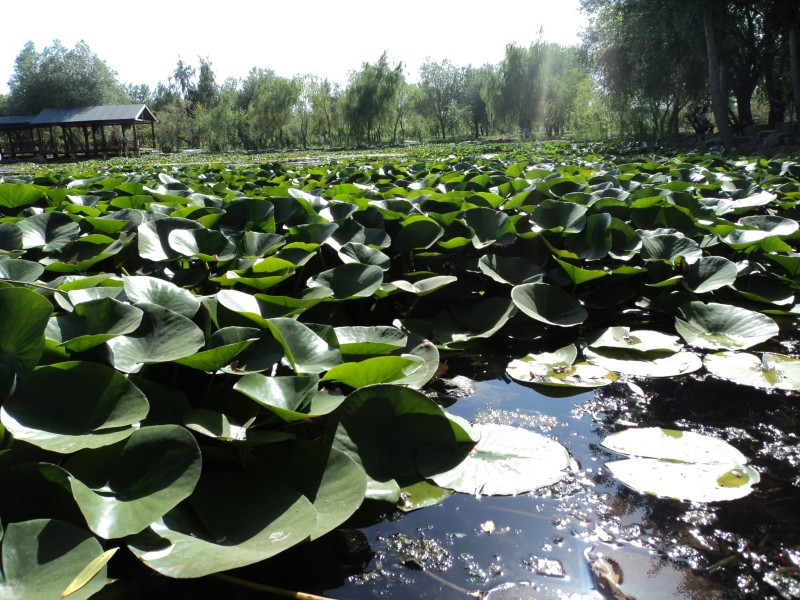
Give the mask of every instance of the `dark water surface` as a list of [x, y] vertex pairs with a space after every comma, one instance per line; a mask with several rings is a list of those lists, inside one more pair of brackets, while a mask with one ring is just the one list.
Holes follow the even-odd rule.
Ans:
[[[515, 497], [480, 497], [456, 494], [440, 505], [409, 513], [391, 512], [354, 532], [364, 567], [324, 592], [335, 598], [447, 599], [479, 594], [492, 600], [518, 598], [586, 599], [615, 597], [593, 573], [590, 564], [611, 567], [611, 575], [621, 576], [618, 592], [633, 598], [800, 598], [800, 518], [798, 422], [798, 398], [789, 394], [771, 394], [708, 378], [688, 377], [680, 380], [640, 382], [631, 387], [623, 383], [565, 398], [552, 398], [514, 382], [497, 379], [477, 382], [474, 396], [459, 399], [447, 410], [471, 420], [521, 426], [555, 438], [567, 448], [577, 464], [574, 473], [554, 487]], [[640, 494], [613, 480], [603, 463], [621, 458], [599, 446], [603, 438], [617, 430], [634, 425], [669, 427], [700, 432], [726, 440], [747, 455], [762, 477], [753, 495], [731, 502], [694, 504]]]

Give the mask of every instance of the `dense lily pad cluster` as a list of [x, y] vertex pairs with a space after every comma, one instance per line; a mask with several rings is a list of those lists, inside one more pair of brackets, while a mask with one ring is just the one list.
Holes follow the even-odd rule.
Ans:
[[[88, 597], [106, 578], [103, 548], [124, 547], [154, 569], [171, 577], [196, 577], [257, 562], [342, 525], [369, 497], [413, 508], [447, 495], [435, 486], [473, 493], [518, 493], [553, 484], [570, 462], [564, 447], [528, 432], [475, 428], [452, 417], [423, 392], [446, 354], [477, 346], [525, 348], [509, 362], [508, 374], [534, 386], [591, 389], [623, 377], [674, 377], [702, 370], [745, 385], [793, 391], [800, 383], [796, 358], [776, 352], [774, 343], [794, 329], [800, 255], [796, 251], [800, 167], [793, 162], [725, 159], [703, 155], [671, 156], [593, 153], [594, 149], [562, 147], [554, 150], [508, 149], [501, 153], [295, 166], [273, 163], [250, 166], [117, 167], [104, 171], [52, 170], [0, 180], [0, 420], [3, 430], [1, 515], [5, 587], [62, 592], [79, 574], [83, 583], [72, 597]], [[31, 559], [30, 534], [65, 539], [58, 575]], [[524, 481], [500, 482], [511, 472], [525, 473]], [[483, 467], [510, 464], [493, 475]]]

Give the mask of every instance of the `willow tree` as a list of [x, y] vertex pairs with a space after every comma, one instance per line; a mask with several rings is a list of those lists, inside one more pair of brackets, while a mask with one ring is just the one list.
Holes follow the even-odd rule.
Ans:
[[375, 64], [363, 63], [361, 70], [352, 73], [343, 98], [344, 112], [349, 123], [351, 139], [356, 142], [381, 143], [383, 126], [393, 127], [395, 121], [392, 117], [394, 112], [396, 96], [404, 80], [401, 63], [393, 67], [389, 65], [387, 53], [385, 51]]
[[549, 74], [549, 46], [540, 40], [526, 48], [511, 44], [507, 45], [504, 58], [499, 67], [494, 98], [497, 116], [503, 120], [515, 122], [524, 136], [529, 136], [535, 123], [544, 122], [545, 104]]

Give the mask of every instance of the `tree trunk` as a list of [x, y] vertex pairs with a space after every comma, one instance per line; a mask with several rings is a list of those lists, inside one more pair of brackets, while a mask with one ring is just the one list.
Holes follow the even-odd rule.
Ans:
[[727, 147], [732, 147], [734, 143], [733, 136], [727, 120], [727, 90], [722, 89], [722, 84], [720, 74], [720, 67], [714, 28], [712, 0], [704, 0], [703, 12], [708, 61], [709, 74], [713, 111], [722, 142]]
[[799, 40], [798, 31], [800, 28], [797, 15], [790, 23], [789, 28], [789, 42], [790, 64], [793, 98], [795, 113], [795, 123], [800, 122], [800, 59], [798, 45]]

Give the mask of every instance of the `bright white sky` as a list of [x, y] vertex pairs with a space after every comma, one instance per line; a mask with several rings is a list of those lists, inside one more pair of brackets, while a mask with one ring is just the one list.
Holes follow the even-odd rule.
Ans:
[[579, 32], [586, 26], [586, 19], [579, 11], [579, 0], [507, 0], [492, 2], [409, 0], [379, 2], [363, 0], [297, 0], [288, 2], [228, 0], [215, 1], [141, 0], [120, 3], [96, 0], [4, 0], [2, 11], [3, 31], [0, 37], [0, 93], [7, 93], [16, 57], [29, 40], [41, 51], [58, 38], [67, 49], [82, 40], [117, 73], [122, 84], [147, 84], [152, 89], [172, 75], [179, 57], [196, 68], [199, 56], [210, 60], [218, 84], [230, 77], [243, 79], [253, 67], [271, 69], [283, 77], [311, 73], [345, 85], [350, 72], [358, 70], [363, 62], [375, 62], [385, 49], [392, 64], [403, 61], [408, 79], [416, 82], [419, 66], [429, 57], [436, 61], [447, 59], [459, 66], [500, 63], [507, 43], [526, 46], [535, 41], [542, 27], [545, 40], [565, 45], [579, 44]]

